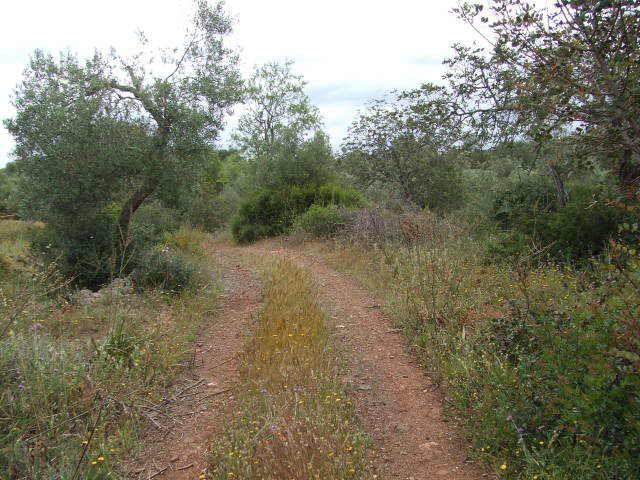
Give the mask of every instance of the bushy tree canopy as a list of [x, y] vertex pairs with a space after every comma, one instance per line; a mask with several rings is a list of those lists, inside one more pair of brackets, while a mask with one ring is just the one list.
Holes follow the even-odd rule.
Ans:
[[618, 172], [621, 184], [628, 184], [639, 176], [638, 160], [640, 153], [640, 51], [640, 4], [635, 0], [558, 0], [546, 10], [524, 0], [494, 0], [486, 5], [479, 3], [464, 3], [457, 9], [458, 15], [479, 30], [483, 23], [491, 28], [485, 39], [491, 44], [488, 49], [456, 45], [456, 56], [447, 62], [452, 68], [448, 76], [457, 98], [458, 113], [468, 119], [472, 128], [490, 138], [512, 135], [525, 135], [541, 143], [560, 134], [577, 145], [586, 153], [599, 154], [612, 161]]
[[182, 47], [160, 52], [148, 48], [131, 58], [123, 58], [114, 51], [105, 54], [98, 52], [84, 62], [71, 53], [62, 54], [58, 59], [41, 51], [35, 52], [14, 97], [17, 116], [4, 122], [16, 141], [15, 155], [23, 207], [28, 216], [47, 221], [50, 228], [59, 230], [61, 236], [76, 223], [116, 203], [115, 215], [124, 243], [128, 241], [131, 216], [149, 196], [165, 194], [193, 180], [192, 175], [206, 159], [209, 146], [217, 137], [223, 125], [223, 116], [240, 97], [241, 85], [235, 53], [224, 45], [223, 39], [231, 30], [231, 23], [219, 4], [213, 7], [201, 0], [197, 4], [192, 26]]

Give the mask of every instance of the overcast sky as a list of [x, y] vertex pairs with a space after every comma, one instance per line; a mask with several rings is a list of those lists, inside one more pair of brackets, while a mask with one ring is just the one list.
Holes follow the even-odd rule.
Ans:
[[[311, 101], [319, 107], [333, 145], [338, 146], [359, 109], [370, 99], [380, 97], [391, 90], [416, 87], [425, 82], [439, 82], [443, 72], [440, 61], [451, 54], [450, 45], [455, 42], [470, 43], [478, 36], [450, 12], [458, 0], [397, 0], [393, 2], [378, 0], [226, 0], [226, 8], [236, 19], [234, 33], [229, 39], [230, 44], [241, 49], [242, 69], [247, 77], [254, 67], [270, 60], [294, 60], [294, 71], [304, 76]], [[137, 47], [136, 30], [142, 30], [154, 45], [182, 45], [182, 35], [189, 16], [191, 2], [187, 0], [24, 0], [16, 1], [0, 0], [0, 118], [12, 117], [14, 113], [10, 100], [13, 88], [19, 82], [32, 50], [39, 48], [52, 53], [69, 50], [82, 56], [89, 55], [95, 48], [106, 49], [112, 46], [122, 53], [133, 53]], [[9, 160], [13, 143], [9, 133], [0, 128], [0, 167]]]

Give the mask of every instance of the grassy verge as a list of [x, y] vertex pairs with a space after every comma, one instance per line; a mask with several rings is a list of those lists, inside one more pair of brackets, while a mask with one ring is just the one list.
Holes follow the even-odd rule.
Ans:
[[492, 264], [484, 261], [485, 242], [460, 232], [440, 219], [429, 227], [436, 233], [413, 245], [381, 245], [371, 248], [337, 242], [330, 248], [320, 247], [336, 267], [348, 270], [373, 289], [402, 325], [412, 345], [445, 390], [453, 408], [462, 413], [476, 456], [494, 466], [496, 473], [505, 478], [534, 479], [630, 479], [640, 471], [640, 343], [638, 337], [640, 312], [639, 267], [637, 251], [621, 248], [616, 263], [600, 262], [577, 269], [552, 263], [541, 264], [535, 255], [514, 257], [508, 263]]
[[128, 281], [115, 282], [97, 294], [69, 295], [64, 280], [57, 276], [54, 268], [43, 268], [27, 256], [23, 235], [26, 225], [12, 224], [6, 231], [4, 221], [0, 226], [0, 248], [8, 264], [0, 283], [0, 479], [109, 479], [126, 477], [120, 463], [134, 452], [145, 423], [146, 404], [160, 400], [170, 387], [175, 374], [186, 365], [192, 353], [196, 327], [208, 316], [217, 297], [215, 284], [209, 284], [174, 295], [158, 290], [136, 293]]
[[316, 290], [307, 274], [286, 260], [275, 260], [266, 264], [264, 278], [266, 290], [263, 310], [258, 319], [252, 339], [248, 345], [239, 389], [240, 406], [224, 435], [213, 445], [210, 471], [205, 478], [280, 479], [344, 479], [371, 478], [367, 462], [368, 437], [358, 429], [353, 406], [344, 390], [340, 374], [340, 362], [332, 348], [326, 317], [318, 303]]

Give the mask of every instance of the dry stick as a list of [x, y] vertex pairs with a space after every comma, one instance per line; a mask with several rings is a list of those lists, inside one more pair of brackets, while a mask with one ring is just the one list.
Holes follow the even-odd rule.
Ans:
[[204, 379], [200, 379], [193, 384], [185, 388], [173, 395], [174, 398], [178, 397], [183, 393], [203, 383], [204, 381]]
[[213, 366], [214, 367], [210, 367], [210, 369], [214, 369], [226, 364], [232, 361], [237, 358], [238, 355], [237, 354], [235, 355], [229, 359], [223, 362]]
[[234, 389], [236, 387], [232, 387], [230, 388], [216, 392], [209, 394], [197, 400], [201, 401], [207, 398], [214, 396], [220, 395], [220, 394], [228, 392]]
[[167, 414], [155, 408], [143, 405], [140, 405], [141, 408], [153, 411], [181, 425], [183, 425], [183, 423], [182, 422]]
[[162, 426], [158, 423], [149, 415], [145, 415], [145, 417], [155, 424], [157, 428], [161, 429], [159, 430], [167, 431], [168, 429]]
[[176, 470], [185, 470], [189, 468], [193, 467], [194, 464], [192, 462], [191, 464], [176, 468]]
[[[73, 474], [70, 480], [75, 480], [77, 473], [79, 472], [80, 466], [84, 458], [89, 447], [91, 441], [96, 430], [101, 417], [104, 406], [104, 401], [100, 407], [96, 421], [95, 421], [89, 437], [86, 444], [84, 446], [80, 459], [79, 459]], [[94, 401], [98, 398], [99, 394], [96, 393]]]
[[148, 476], [148, 480], [149, 480], [164, 473], [168, 468], [168, 466], [160, 470], [152, 475]]

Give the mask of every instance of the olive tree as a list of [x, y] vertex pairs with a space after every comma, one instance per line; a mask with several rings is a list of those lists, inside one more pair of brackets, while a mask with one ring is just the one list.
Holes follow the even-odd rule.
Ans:
[[[102, 250], [114, 250], [119, 256], [130, 241], [132, 214], [152, 195], [160, 196], [193, 180], [192, 175], [206, 158], [211, 143], [216, 140], [223, 126], [224, 115], [241, 97], [241, 85], [236, 54], [224, 45], [223, 39], [231, 30], [231, 24], [221, 5], [211, 6], [204, 0], [199, 0], [183, 47], [158, 52], [147, 46], [136, 56], [125, 58], [112, 51], [107, 54], [96, 52], [90, 59], [82, 60], [70, 53], [61, 54], [58, 59], [41, 51], [35, 51], [13, 98], [17, 116], [4, 122], [16, 141], [15, 162], [19, 174], [22, 209], [30, 216], [47, 222], [47, 228], [57, 232], [62, 244], [77, 232], [74, 226], [85, 225], [80, 236], [86, 241], [93, 240], [92, 219], [110, 214], [119, 233], [114, 241], [104, 240]], [[81, 256], [71, 261], [77, 264], [87, 260]]]
[[392, 99], [373, 100], [351, 125], [342, 146], [343, 154], [341, 160], [342, 167], [364, 188], [377, 184], [395, 190], [405, 204], [439, 209], [455, 207], [461, 201], [460, 177], [456, 162], [465, 138], [459, 118], [453, 114], [447, 92], [441, 87], [426, 83], [419, 89], [397, 94]]
[[459, 16], [480, 32], [485, 28], [486, 48], [455, 45], [455, 57], [446, 62], [453, 68], [448, 75], [457, 98], [458, 113], [467, 119], [475, 130], [492, 139], [506, 134], [530, 138], [541, 144], [559, 138], [565, 149], [569, 143], [580, 149], [583, 158], [589, 155], [604, 157], [617, 172], [620, 185], [625, 189], [633, 184], [640, 175], [639, 159], [640, 155], [640, 3], [636, 0], [557, 0], [546, 9], [524, 0], [492, 0], [484, 3], [464, 3], [456, 10]]
[[312, 105], [304, 90], [306, 83], [301, 76], [292, 73], [292, 61], [287, 61], [282, 65], [276, 62], [269, 62], [258, 68], [247, 82], [245, 104], [246, 111], [240, 118], [233, 136], [240, 149], [251, 159], [264, 154], [269, 154], [272, 147], [278, 148], [277, 143], [284, 139], [289, 142], [293, 134], [299, 142], [310, 132], [319, 128], [321, 123], [318, 109]]

